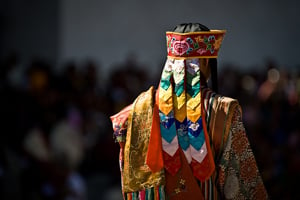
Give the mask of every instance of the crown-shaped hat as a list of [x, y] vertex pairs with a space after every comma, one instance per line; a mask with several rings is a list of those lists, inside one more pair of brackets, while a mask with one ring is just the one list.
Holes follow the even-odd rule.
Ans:
[[173, 32], [166, 32], [167, 47], [168, 57], [185, 58], [217, 58], [219, 50], [226, 32], [225, 30], [210, 30], [202, 24], [194, 23], [188, 24], [183, 24], [176, 26]]

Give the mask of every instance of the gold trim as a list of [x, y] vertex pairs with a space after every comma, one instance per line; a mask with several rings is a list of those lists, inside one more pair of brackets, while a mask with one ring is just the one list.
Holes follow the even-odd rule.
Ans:
[[146, 163], [146, 159], [148, 148], [151, 131], [153, 112], [154, 92], [154, 88], [152, 85], [149, 90], [140, 94], [136, 99], [132, 105], [132, 108], [128, 117], [128, 124], [125, 147], [124, 150], [124, 157], [123, 180], [122, 184], [123, 186], [123, 190], [125, 193], [130, 192], [134, 192], [157, 186], [164, 185], [165, 181], [164, 171], [163, 169], [157, 172], [153, 173]]
[[183, 57], [169, 56], [167, 56], [168, 58], [173, 59], [178, 59], [179, 60], [184, 59], [188, 59], [203, 58], [218, 58], [218, 56], [192, 56], [188, 57], [190, 56]]
[[206, 34], [223, 34], [227, 32], [226, 30], [211, 30], [209, 31], [202, 31], [196, 32], [182, 33], [167, 31], [166, 34], [170, 34], [181, 35], [185, 36], [186, 35], [190, 35], [201, 34], [199, 35]]

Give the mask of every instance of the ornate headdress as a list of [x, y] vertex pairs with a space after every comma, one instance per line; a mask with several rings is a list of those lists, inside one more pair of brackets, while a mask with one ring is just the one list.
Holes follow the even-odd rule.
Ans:
[[172, 174], [176, 174], [181, 167], [179, 156], [180, 147], [184, 154], [186, 159], [191, 167], [194, 174], [199, 180], [203, 181], [210, 177], [213, 172], [215, 167], [206, 126], [205, 112], [203, 112], [203, 104], [202, 89], [203, 85], [200, 80], [200, 68], [203, 63], [203, 58], [216, 58], [218, 54], [225, 32], [224, 30], [210, 30], [206, 27], [200, 24], [181, 24], [175, 28], [173, 32], [166, 32], [168, 58], [162, 73], [159, 89], [158, 105], [160, 120], [160, 128], [162, 139], [164, 163], [165, 169]]
[[188, 33], [168, 32], [166, 33], [167, 47], [168, 57], [179, 59], [184, 58], [182, 59], [201, 58], [217, 58], [217, 57], [225, 32], [224, 30], [212, 30], [210, 31], [192, 32]]

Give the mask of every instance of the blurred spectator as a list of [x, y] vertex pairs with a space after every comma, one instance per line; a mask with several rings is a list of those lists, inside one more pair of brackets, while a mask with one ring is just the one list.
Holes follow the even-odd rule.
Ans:
[[[17, 54], [12, 54], [5, 59], [1, 61], [0, 76], [0, 101], [2, 129], [0, 137], [0, 199], [28, 199], [32, 200], [43, 199], [85, 200], [102, 199], [117, 199], [121, 196], [118, 162], [118, 145], [113, 142], [109, 116], [132, 101], [140, 92], [146, 90], [154, 80], [150, 77], [146, 67], [132, 58], [128, 59], [114, 67], [107, 78], [102, 77], [101, 67], [91, 60], [86, 61], [82, 66], [72, 61], [63, 66], [61, 72], [56, 74], [52, 71], [53, 67], [45, 60], [35, 59], [28, 65], [24, 65]], [[298, 181], [300, 177], [300, 122], [300, 70], [296, 67], [290, 71], [282, 69], [273, 62], [266, 63], [264, 70], [257, 70], [239, 71], [240, 67], [227, 65], [219, 73], [219, 88], [221, 94], [237, 98], [244, 109], [243, 118], [252, 147], [260, 170], [271, 199], [300, 199], [297, 189]]]

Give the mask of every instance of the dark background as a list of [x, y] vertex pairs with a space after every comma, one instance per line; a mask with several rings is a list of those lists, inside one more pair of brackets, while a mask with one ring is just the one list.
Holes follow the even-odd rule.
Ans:
[[297, 187], [300, 166], [299, 145], [300, 62], [298, 54], [300, 47], [298, 37], [300, 33], [299, 2], [295, 0], [283, 1], [275, 0], [240, 2], [231, 0], [222, 2], [215, 0], [207, 2], [194, 1], [150, 1], [141, 3], [137, 0], [107, 2], [94, 0], [87, 1], [79, 0], [48, 1], [28, 0], [0, 0], [0, 110], [1, 114], [0, 151], [0, 199], [90, 199], [120, 199], [120, 175], [118, 167], [118, 145], [114, 143], [109, 117], [133, 101], [138, 94], [152, 85], [157, 86], [166, 55], [165, 40], [165, 31], [171, 30], [176, 24], [184, 22], [200, 22], [212, 29], [226, 29], [227, 31], [219, 56], [219, 93], [238, 99], [243, 109], [243, 118], [249, 139], [268, 192], [272, 199], [300, 199]]

